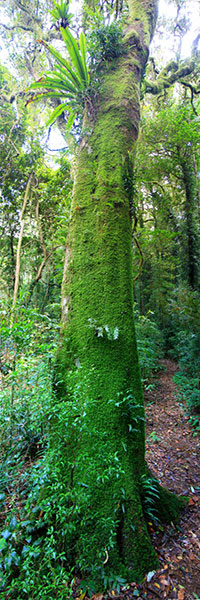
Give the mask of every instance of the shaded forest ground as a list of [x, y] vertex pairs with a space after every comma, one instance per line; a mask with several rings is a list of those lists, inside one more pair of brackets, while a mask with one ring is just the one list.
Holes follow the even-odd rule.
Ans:
[[189, 496], [189, 505], [187, 511], [183, 514], [178, 528], [173, 525], [155, 529], [150, 524], [150, 532], [161, 563], [161, 570], [156, 572], [149, 582], [145, 582], [142, 586], [132, 587], [124, 596], [156, 600], [158, 598], [185, 600], [192, 600], [200, 598], [200, 514], [199, 510], [200, 476], [200, 463], [199, 458], [200, 442], [198, 436], [194, 437], [189, 422], [189, 418], [186, 412], [186, 407], [179, 403], [176, 398], [176, 386], [172, 379], [177, 369], [177, 364], [170, 360], [163, 360], [162, 364], [163, 370], [158, 374], [156, 388], [145, 394], [146, 412], [147, 460], [152, 472], [162, 484], [172, 491], [180, 494]]
[[[199, 511], [200, 493], [200, 467], [199, 454], [200, 444], [199, 437], [195, 436], [190, 426], [189, 419], [185, 406], [179, 403], [176, 397], [176, 385], [173, 381], [173, 377], [178, 368], [176, 363], [167, 359], [162, 361], [162, 370], [158, 373], [155, 389], [145, 393], [147, 448], [147, 462], [152, 472], [162, 484], [172, 491], [189, 497], [188, 509], [182, 515], [179, 525], [161, 526], [155, 526], [149, 522], [149, 530], [160, 561], [160, 570], [149, 574], [142, 585], [131, 584], [120, 589], [120, 593], [111, 589], [106, 595], [100, 594], [94, 594], [90, 600], [134, 600], [155, 600], [159, 599], [176, 600], [200, 600], [200, 515]], [[76, 600], [89, 600], [89, 595], [77, 591], [77, 583], [81, 586], [81, 582], [75, 581], [73, 596]]]
[[[134, 600], [155, 600], [159, 599], [176, 600], [200, 600], [200, 514], [199, 510], [200, 496], [200, 466], [199, 455], [200, 445], [199, 436], [195, 436], [190, 426], [186, 406], [179, 403], [176, 397], [176, 385], [173, 381], [173, 377], [178, 369], [177, 363], [165, 358], [161, 363], [162, 369], [157, 375], [157, 381], [152, 390], [145, 393], [146, 431], [147, 441], [146, 446], [147, 450], [146, 455], [147, 461], [152, 473], [159, 479], [160, 483], [173, 492], [190, 497], [188, 507], [182, 516], [179, 525], [161, 526], [155, 526], [149, 522], [149, 530], [160, 561], [160, 570], [148, 574], [143, 584], [137, 586], [134, 582], [128, 586], [121, 588], [120, 593], [115, 590], [109, 591], [106, 596], [99, 594], [93, 595], [91, 600]], [[74, 590], [74, 598], [81, 600], [81, 595]], [[89, 600], [88, 596], [83, 594], [85, 600]]]
[[[160, 561], [160, 570], [150, 573], [141, 586], [133, 583], [118, 590], [110, 590], [106, 595], [90, 593], [81, 588], [81, 580], [75, 579], [69, 595], [66, 588], [66, 598], [77, 600], [131, 600], [135, 598], [139, 600], [155, 600], [159, 599], [176, 600], [200, 600], [200, 515], [199, 511], [200, 493], [200, 466], [199, 455], [200, 443], [198, 435], [194, 436], [189, 420], [186, 407], [177, 400], [176, 395], [177, 386], [173, 381], [173, 377], [178, 368], [176, 363], [167, 359], [162, 361], [161, 370], [157, 375], [157, 380], [154, 386], [145, 393], [147, 447], [147, 461], [152, 473], [159, 479], [160, 483], [172, 491], [189, 497], [189, 504], [178, 525], [165, 526], [149, 524], [149, 530]], [[5, 509], [0, 515], [0, 521], [5, 522], [10, 510], [9, 498], [7, 498]], [[10, 594], [4, 590], [2, 600], [10, 599]], [[15, 502], [20, 511], [21, 502], [17, 495]], [[33, 465], [31, 461], [27, 468]]]

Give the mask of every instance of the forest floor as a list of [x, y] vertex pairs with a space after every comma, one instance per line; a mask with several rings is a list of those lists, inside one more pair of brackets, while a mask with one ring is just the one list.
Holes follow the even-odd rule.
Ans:
[[[200, 600], [200, 513], [199, 509], [200, 499], [200, 463], [198, 454], [200, 449], [200, 439], [192, 430], [186, 408], [177, 398], [177, 387], [172, 378], [178, 369], [177, 363], [165, 358], [161, 363], [161, 370], [157, 373], [155, 384], [145, 394], [146, 426], [147, 447], [146, 458], [151, 471], [163, 485], [173, 492], [189, 497], [188, 507], [182, 515], [179, 525], [157, 526], [149, 522], [149, 531], [160, 562], [160, 569], [147, 575], [143, 584], [139, 585], [134, 582], [127, 586], [121, 587], [120, 591], [112, 590], [106, 593], [90, 595], [81, 589], [81, 581], [75, 579], [70, 597], [74, 600], [135, 600], [165, 600]], [[6, 511], [10, 508], [6, 505]], [[5, 519], [5, 513], [1, 517]]]
[[[128, 586], [124, 586], [120, 591], [110, 590], [106, 595], [100, 594], [93, 595], [90, 600], [158, 600], [200, 600], [200, 513], [199, 509], [200, 501], [200, 463], [199, 459], [200, 441], [199, 436], [195, 436], [191, 428], [186, 407], [177, 400], [176, 395], [177, 386], [173, 381], [173, 377], [178, 369], [177, 363], [165, 358], [161, 363], [161, 370], [157, 374], [155, 386], [145, 394], [146, 430], [146, 458], [152, 473], [156, 476], [160, 483], [172, 491], [189, 498], [188, 507], [181, 516], [180, 525], [156, 526], [149, 522], [149, 531], [160, 562], [160, 570], [148, 574], [143, 584], [139, 585], [133, 582]], [[74, 591], [74, 599], [80, 600], [81, 596]], [[89, 600], [87, 595], [83, 594], [84, 600]]]
[[173, 492], [189, 497], [189, 505], [181, 519], [178, 527], [174, 525], [161, 527], [150, 526], [150, 534], [161, 564], [161, 569], [155, 572], [150, 580], [150, 574], [142, 585], [131, 585], [129, 589], [123, 591], [119, 594], [109, 593], [109, 598], [116, 599], [129, 600], [134, 598], [150, 600], [165, 599], [189, 600], [200, 599], [200, 513], [199, 509], [200, 497], [200, 463], [199, 459], [200, 441], [198, 436], [194, 436], [191, 429], [186, 409], [176, 398], [176, 386], [172, 379], [177, 369], [177, 363], [167, 359], [162, 361], [162, 370], [158, 373], [156, 387], [145, 394], [147, 447], [147, 461], [152, 473], [159, 479], [160, 483]]

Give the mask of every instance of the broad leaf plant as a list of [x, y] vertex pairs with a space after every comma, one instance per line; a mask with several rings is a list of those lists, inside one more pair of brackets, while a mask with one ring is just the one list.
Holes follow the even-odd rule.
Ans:
[[62, 27], [60, 29], [62, 37], [67, 49], [71, 62], [67, 60], [52, 46], [41, 40], [38, 41], [45, 46], [50, 54], [54, 57], [55, 61], [54, 69], [41, 77], [38, 81], [31, 84], [29, 89], [39, 90], [43, 90], [26, 103], [28, 104], [33, 101], [46, 97], [61, 99], [63, 100], [55, 109], [48, 120], [46, 125], [50, 126], [55, 120], [59, 116], [66, 110], [68, 114], [67, 128], [70, 129], [74, 122], [78, 113], [83, 109], [88, 98], [87, 94], [90, 82], [89, 71], [86, 60], [87, 55], [86, 48], [86, 38], [82, 31], [77, 42], [69, 30]]

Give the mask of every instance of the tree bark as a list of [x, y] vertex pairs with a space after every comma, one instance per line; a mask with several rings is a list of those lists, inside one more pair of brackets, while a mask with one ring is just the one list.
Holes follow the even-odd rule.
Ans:
[[28, 198], [31, 182], [33, 176], [34, 175], [30, 174], [27, 182], [25, 192], [23, 204], [20, 215], [20, 229], [17, 247], [16, 260], [15, 275], [15, 279], [13, 297], [13, 309], [15, 305], [17, 300], [17, 299], [19, 284], [20, 268], [20, 264], [21, 248], [23, 236], [24, 226], [24, 214], [26, 209]]
[[[135, 334], [133, 314], [132, 235], [130, 213], [130, 188], [128, 184], [130, 156], [132, 160], [138, 133], [140, 114], [140, 82], [148, 56], [148, 48], [155, 27], [158, 0], [129, 0], [129, 22], [124, 38], [124, 54], [112, 63], [107, 62], [103, 69], [101, 91], [93, 114], [85, 114], [83, 135], [77, 165], [67, 246], [65, 271], [63, 283], [63, 306], [62, 339], [55, 367], [55, 388], [60, 398], [70, 399], [70, 390], [66, 383], [66, 372], [70, 368], [79, 390], [84, 411], [84, 422], [91, 426], [82, 426], [77, 441], [73, 440], [68, 450], [68, 464], [73, 465], [73, 484], [74, 494], [83, 485], [88, 499], [87, 506], [81, 508], [81, 525], [76, 528], [74, 552], [81, 568], [87, 570], [95, 561], [102, 568], [106, 556], [105, 570], [123, 575], [128, 579], [141, 580], [145, 573], [157, 566], [158, 562], [148, 534], [142, 502], [142, 480], [147, 472], [145, 462], [144, 410]], [[166, 502], [170, 505], [169, 495]]]
[[196, 185], [196, 180], [195, 176], [193, 158], [189, 152], [186, 152], [186, 156], [181, 158], [181, 165], [185, 190], [185, 221], [186, 225], [187, 247], [187, 262], [188, 282], [192, 289], [198, 289], [198, 256], [197, 225], [195, 228], [195, 214], [198, 208], [198, 199]]

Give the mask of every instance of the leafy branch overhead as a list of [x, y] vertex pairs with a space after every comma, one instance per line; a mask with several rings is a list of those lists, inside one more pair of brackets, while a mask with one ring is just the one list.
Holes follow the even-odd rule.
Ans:
[[54, 69], [41, 77], [38, 81], [31, 84], [29, 89], [47, 90], [42, 91], [30, 100], [27, 104], [45, 97], [56, 98], [60, 100], [62, 98], [63, 102], [59, 104], [53, 112], [48, 120], [47, 125], [51, 125], [55, 120], [59, 116], [65, 111], [69, 113], [68, 124], [68, 129], [72, 126], [77, 114], [81, 111], [85, 104], [87, 97], [87, 91], [89, 87], [90, 81], [89, 71], [86, 60], [86, 41], [84, 33], [81, 32], [78, 43], [69, 31], [61, 27], [60, 30], [68, 52], [71, 62], [67, 60], [54, 48], [40, 39], [40, 43], [44, 45], [55, 60], [55, 64]]

